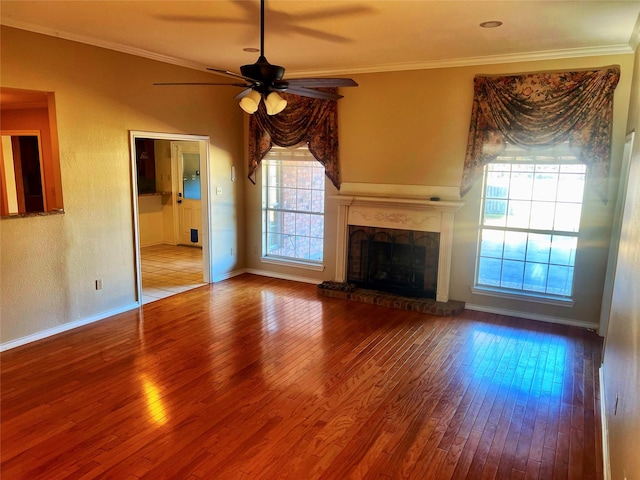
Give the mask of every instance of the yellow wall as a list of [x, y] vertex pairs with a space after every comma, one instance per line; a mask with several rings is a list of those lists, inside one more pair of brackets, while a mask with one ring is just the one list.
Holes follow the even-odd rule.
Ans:
[[[66, 323], [86, 321], [133, 305], [135, 301], [135, 282], [131, 172], [129, 130], [186, 134], [209, 135], [211, 140], [210, 156], [211, 186], [223, 186], [224, 195], [212, 195], [214, 226], [214, 274], [223, 275], [240, 268], [237, 254], [229, 255], [231, 247], [235, 253], [243, 248], [236, 224], [216, 225], [216, 220], [232, 218], [242, 224], [242, 182], [230, 183], [230, 165], [243, 163], [242, 113], [233, 99], [234, 90], [222, 88], [164, 88], [151, 86], [156, 81], [208, 81], [211, 75], [103, 49], [10, 28], [1, 27], [1, 56], [2, 86], [55, 92], [62, 181], [66, 214], [0, 220], [1, 268], [1, 342], [5, 343], [53, 329], [63, 328]], [[94, 281], [103, 278], [103, 289], [96, 292]]]
[[138, 203], [139, 231], [140, 234], [139, 241], [141, 247], [167, 243], [175, 243], [171, 241], [165, 241], [164, 235], [165, 229], [164, 220], [165, 216], [163, 211], [165, 206], [170, 200], [170, 196], [154, 195], [149, 194], [138, 196]]
[[[635, 54], [635, 69], [633, 79], [631, 105], [627, 133], [635, 131], [627, 190], [627, 198], [625, 203], [611, 311], [606, 339], [603, 368], [603, 381], [605, 413], [604, 424], [608, 426], [609, 438], [609, 451], [612, 479], [640, 479], [640, 409], [638, 403], [640, 396], [640, 178], [640, 48]], [[618, 397], [618, 407], [615, 413], [616, 397]]]
[[[485, 66], [359, 75], [354, 77], [359, 84], [358, 88], [343, 89], [344, 98], [339, 103], [340, 154], [342, 181], [360, 183], [441, 186], [459, 187], [467, 140], [473, 94], [473, 77], [479, 74], [508, 74], [590, 68], [616, 64], [621, 65], [621, 78], [615, 93], [612, 166], [611, 198], [615, 199], [626, 125], [633, 60], [633, 54]], [[614, 201], [605, 206], [591, 191], [586, 194], [576, 267], [575, 306], [571, 308], [481, 296], [472, 294], [480, 202], [479, 182], [463, 199], [465, 206], [455, 214], [454, 240], [450, 298], [464, 301], [474, 308], [502, 309], [506, 312], [519, 312], [534, 318], [553, 320], [561, 319], [597, 326], [609, 245], [609, 237]], [[264, 264], [259, 259], [260, 233], [260, 189], [250, 186], [247, 190], [247, 246], [257, 247], [247, 253], [247, 265], [253, 269], [274, 271], [281, 275], [300, 276], [321, 280], [334, 279], [336, 206], [329, 200], [326, 214], [325, 271], [319, 273]]]
[[[3, 342], [133, 302], [134, 287], [128, 132], [134, 130], [211, 135], [211, 186], [213, 191], [214, 279], [244, 268], [287, 277], [317, 281], [335, 278], [336, 204], [329, 198], [326, 212], [325, 271], [319, 272], [260, 263], [260, 188], [247, 182], [242, 132], [246, 124], [230, 90], [186, 87], [167, 90], [150, 86], [153, 81], [210, 79], [206, 74], [80, 44], [8, 28], [2, 28], [2, 85], [56, 92], [57, 109], [66, 215], [57, 217], [20, 219], [2, 222], [3, 310]], [[622, 76], [615, 95], [611, 199], [615, 197], [626, 124], [634, 55], [621, 55], [486, 66], [358, 75], [359, 88], [345, 89], [339, 108], [342, 182], [442, 186], [459, 186], [467, 137], [472, 98], [472, 82], [475, 74], [504, 74], [621, 65]], [[598, 325], [614, 202], [604, 206], [592, 193], [587, 192], [576, 267], [575, 306], [570, 308], [473, 295], [470, 289], [473, 283], [480, 193], [477, 185], [463, 199], [465, 205], [456, 215], [450, 296], [475, 308], [491, 308], [551, 320], [560, 319]], [[37, 305], [62, 303], [51, 315], [30, 315], [38, 307], [27, 301], [30, 290], [43, 298]], [[52, 251], [49, 269], [43, 276], [39, 268], [44, 259], [30, 258], [31, 251]], [[25, 256], [27, 275], [18, 274], [17, 255]], [[95, 278], [104, 278], [105, 289], [98, 294], [93, 288]], [[45, 248], [49, 229], [57, 235], [55, 245]], [[231, 164], [237, 166], [237, 182], [230, 182]], [[215, 186], [223, 186], [223, 195], [215, 195]], [[42, 236], [33, 237], [29, 232], [42, 230]], [[338, 193], [329, 185], [328, 197]]]

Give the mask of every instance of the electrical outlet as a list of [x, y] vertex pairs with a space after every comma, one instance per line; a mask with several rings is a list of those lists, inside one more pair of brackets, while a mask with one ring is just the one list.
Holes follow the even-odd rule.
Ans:
[[234, 249], [232, 247], [230, 250], [230, 254], [232, 257], [234, 253]]
[[222, 187], [216, 187], [216, 195], [221, 195], [223, 192]]
[[95, 289], [97, 290], [101, 290], [103, 287], [103, 281], [102, 279], [99, 279], [95, 280]]

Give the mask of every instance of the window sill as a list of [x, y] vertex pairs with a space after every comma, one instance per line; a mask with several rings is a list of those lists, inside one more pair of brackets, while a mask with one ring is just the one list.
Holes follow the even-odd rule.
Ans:
[[479, 295], [489, 296], [501, 298], [518, 300], [545, 304], [566, 307], [573, 307], [575, 303], [572, 299], [552, 296], [548, 295], [531, 293], [521, 293], [494, 288], [477, 286], [471, 288], [472, 293]]
[[62, 215], [66, 212], [62, 209], [57, 210], [53, 210], [46, 212], [34, 212], [15, 214], [8, 214], [10, 215], [0, 217], [2, 220], [22, 218], [39, 217], [58, 215]]
[[292, 267], [299, 268], [316, 271], [324, 271], [325, 267], [324, 265], [316, 263], [307, 262], [300, 260], [293, 260], [281, 258], [265, 257], [261, 257], [260, 259], [262, 263]]

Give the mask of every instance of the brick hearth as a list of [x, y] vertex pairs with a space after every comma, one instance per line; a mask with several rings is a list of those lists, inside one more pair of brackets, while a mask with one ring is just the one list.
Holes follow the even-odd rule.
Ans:
[[353, 284], [328, 281], [318, 284], [318, 293], [324, 296], [379, 305], [387, 307], [443, 316], [452, 316], [460, 314], [465, 309], [465, 303], [460, 301], [450, 300], [446, 302], [440, 302], [430, 299], [405, 297], [389, 293], [357, 288]]

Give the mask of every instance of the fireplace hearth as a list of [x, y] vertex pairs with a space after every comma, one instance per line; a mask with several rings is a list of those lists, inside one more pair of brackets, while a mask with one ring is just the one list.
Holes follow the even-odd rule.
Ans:
[[342, 283], [330, 281], [326, 281], [318, 285], [318, 293], [323, 296], [356, 302], [373, 304], [385, 307], [441, 316], [453, 316], [461, 314], [465, 308], [465, 303], [460, 301], [452, 300], [442, 302], [431, 299], [423, 298], [401, 296], [396, 294], [360, 288], [351, 283]]

